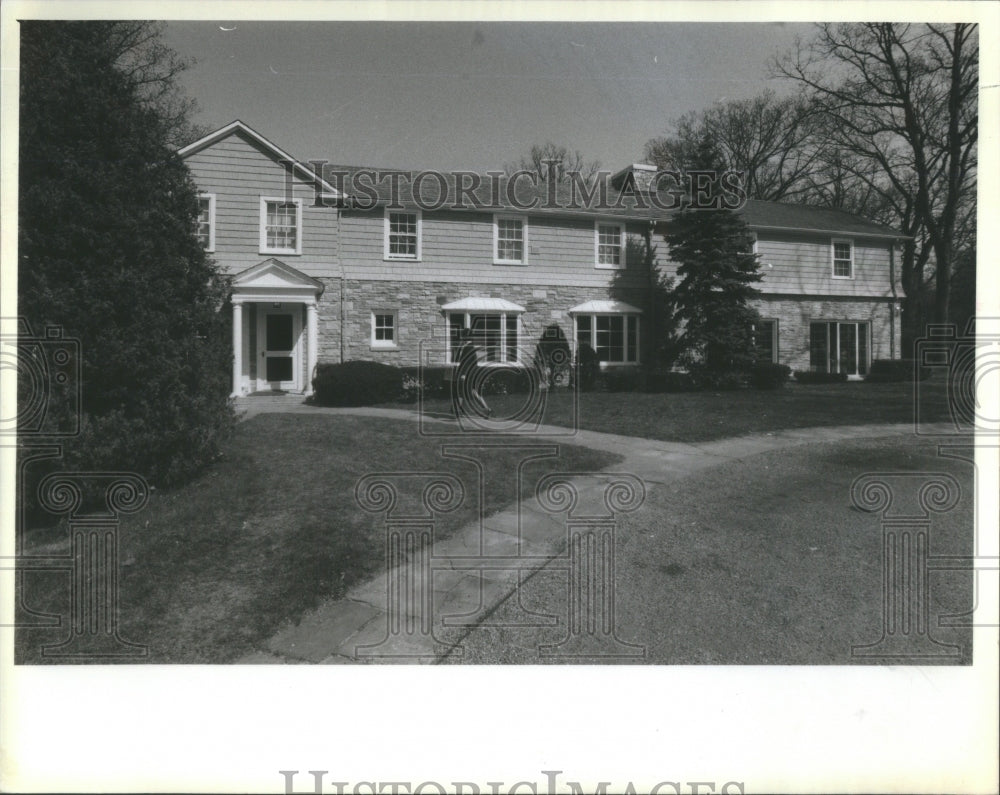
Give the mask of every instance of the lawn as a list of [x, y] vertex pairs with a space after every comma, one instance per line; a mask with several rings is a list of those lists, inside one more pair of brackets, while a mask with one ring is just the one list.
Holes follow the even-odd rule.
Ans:
[[[173, 491], [155, 491], [147, 508], [123, 522], [120, 537], [120, 575], [121, 637], [149, 646], [148, 663], [225, 663], [263, 644], [284, 620], [294, 620], [323, 599], [339, 596], [352, 585], [375, 574], [385, 562], [381, 518], [358, 508], [353, 491], [359, 478], [372, 472], [445, 471], [458, 475], [465, 485], [466, 499], [456, 512], [443, 515], [435, 530], [441, 538], [478, 516], [477, 474], [472, 464], [441, 458], [438, 440], [420, 436], [415, 423], [366, 418], [269, 414], [239, 424], [219, 463], [193, 483]], [[68, 572], [24, 572], [25, 602], [32, 609], [68, 614]], [[514, 470], [523, 453], [501, 447], [490, 453], [486, 474], [492, 485], [484, 511], [492, 514], [515, 500], [513, 479], [489, 476]], [[617, 462], [616, 456], [561, 444], [559, 457], [530, 463], [533, 472], [597, 470]], [[42, 662], [40, 647], [64, 640], [67, 629], [21, 629], [17, 636], [17, 662]], [[24, 552], [61, 555], [67, 549], [65, 528], [53, 527], [28, 533]]]
[[[544, 424], [573, 427], [609, 433], [668, 441], [697, 442], [750, 434], [808, 427], [886, 423], [911, 423], [914, 418], [914, 386], [909, 383], [881, 383], [847, 382], [838, 384], [810, 385], [790, 383], [779, 389], [661, 393], [585, 392], [578, 394], [578, 404], [569, 390], [556, 390], [545, 399], [540, 421]], [[923, 421], [949, 421], [945, 378], [932, 379], [920, 383]], [[511, 417], [532, 403], [525, 394], [486, 397], [497, 417]], [[441, 399], [425, 401], [423, 409], [430, 416], [452, 416], [451, 402]]]
[[[965, 613], [975, 604], [971, 572], [933, 569], [929, 575], [929, 635], [938, 642], [959, 647], [954, 657], [882, 659], [853, 654], [852, 647], [872, 643], [881, 638], [883, 593], [880, 516], [853, 508], [850, 496], [853, 479], [865, 472], [946, 472], [959, 480], [963, 495], [954, 509], [930, 516], [929, 549], [930, 556], [972, 555], [974, 503], [972, 464], [938, 455], [936, 445], [911, 436], [889, 438], [819, 443], [760, 454], [721, 465], [650, 490], [641, 509], [620, 519], [615, 598], [620, 639], [646, 647], [646, 663], [680, 665], [708, 664], [827, 665], [899, 663], [969, 665], [972, 661], [972, 628], [949, 626], [946, 616]], [[559, 643], [566, 634], [566, 627], [503, 629], [479, 626], [462, 639], [464, 656], [447, 662], [534, 664], [567, 660], [538, 655], [539, 646]], [[566, 574], [551, 567], [532, 577], [520, 595], [525, 608], [538, 612], [566, 616]], [[624, 662], [620, 659], [583, 658], [580, 663]], [[897, 494], [905, 505], [915, 504], [913, 492]]]

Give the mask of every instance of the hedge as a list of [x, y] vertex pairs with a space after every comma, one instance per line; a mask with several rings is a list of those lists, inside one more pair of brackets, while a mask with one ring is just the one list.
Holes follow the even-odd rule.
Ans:
[[755, 365], [750, 372], [750, 385], [758, 389], [773, 389], [782, 387], [790, 377], [791, 369], [788, 365], [767, 362], [763, 362]]
[[365, 406], [399, 399], [403, 391], [403, 373], [399, 368], [375, 362], [363, 361], [350, 361], [336, 364], [318, 364], [313, 380], [314, 404], [325, 406]]
[[924, 367], [918, 368], [915, 359], [903, 359], [893, 360], [881, 359], [873, 361], [869, 373], [866, 377], [866, 381], [875, 383], [912, 381], [916, 375], [917, 380], [924, 380], [931, 375], [931, 369]]
[[795, 371], [795, 378], [798, 383], [805, 384], [820, 384], [841, 383], [847, 381], [847, 373], [830, 373], [814, 371]]

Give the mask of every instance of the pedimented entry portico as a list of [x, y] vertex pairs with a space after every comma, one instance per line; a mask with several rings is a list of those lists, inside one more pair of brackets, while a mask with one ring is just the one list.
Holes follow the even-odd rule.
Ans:
[[318, 355], [317, 302], [323, 290], [323, 283], [272, 257], [236, 275], [232, 282], [233, 330], [233, 379], [232, 396], [236, 397], [259, 391], [278, 390], [311, 394], [311, 382]]

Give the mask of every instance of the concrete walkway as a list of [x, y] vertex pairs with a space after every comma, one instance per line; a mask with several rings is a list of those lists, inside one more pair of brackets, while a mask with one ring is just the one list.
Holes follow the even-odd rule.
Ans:
[[[271, 663], [436, 662], [455, 649], [471, 630], [510, 602], [523, 619], [525, 611], [517, 606], [519, 585], [558, 557], [565, 558], [567, 531], [564, 520], [545, 511], [533, 496], [498, 513], [468, 524], [447, 538], [434, 543], [429, 555], [436, 563], [430, 582], [414, 582], [414, 568], [399, 567], [350, 589], [344, 598], [327, 601], [304, 616], [298, 624], [284, 626], [262, 649], [237, 661], [241, 663]], [[913, 433], [910, 423], [796, 429], [702, 443], [666, 442], [581, 430], [568, 437], [565, 428], [540, 427], [530, 435], [531, 440], [555, 441], [609, 452], [624, 457], [610, 471], [635, 475], [649, 488], [660, 487], [699, 471], [766, 452], [817, 442], [873, 438]], [[416, 412], [399, 409], [369, 408], [321, 408], [303, 404], [300, 396], [243, 399], [238, 405], [245, 419], [263, 413], [300, 413], [379, 417], [387, 419], [417, 421]], [[497, 568], [477, 568], [449, 562], [481, 558], [496, 558]], [[575, 481], [583, 499], [594, 495], [595, 484], [589, 479]], [[516, 569], [500, 569], [499, 562], [516, 560]], [[424, 593], [427, 601], [409, 598]]]

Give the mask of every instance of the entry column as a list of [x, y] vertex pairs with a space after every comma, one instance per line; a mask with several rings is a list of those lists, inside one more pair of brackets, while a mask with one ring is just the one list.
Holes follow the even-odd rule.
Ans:
[[305, 389], [305, 394], [309, 395], [313, 394], [312, 380], [314, 375], [318, 359], [318, 317], [317, 304], [315, 300], [311, 302], [307, 303], [307, 383]]
[[243, 311], [243, 305], [242, 301], [234, 298], [232, 301], [233, 311], [232, 333], [233, 351], [232, 397], [239, 397], [242, 393], [242, 341], [243, 333], [242, 329]]

